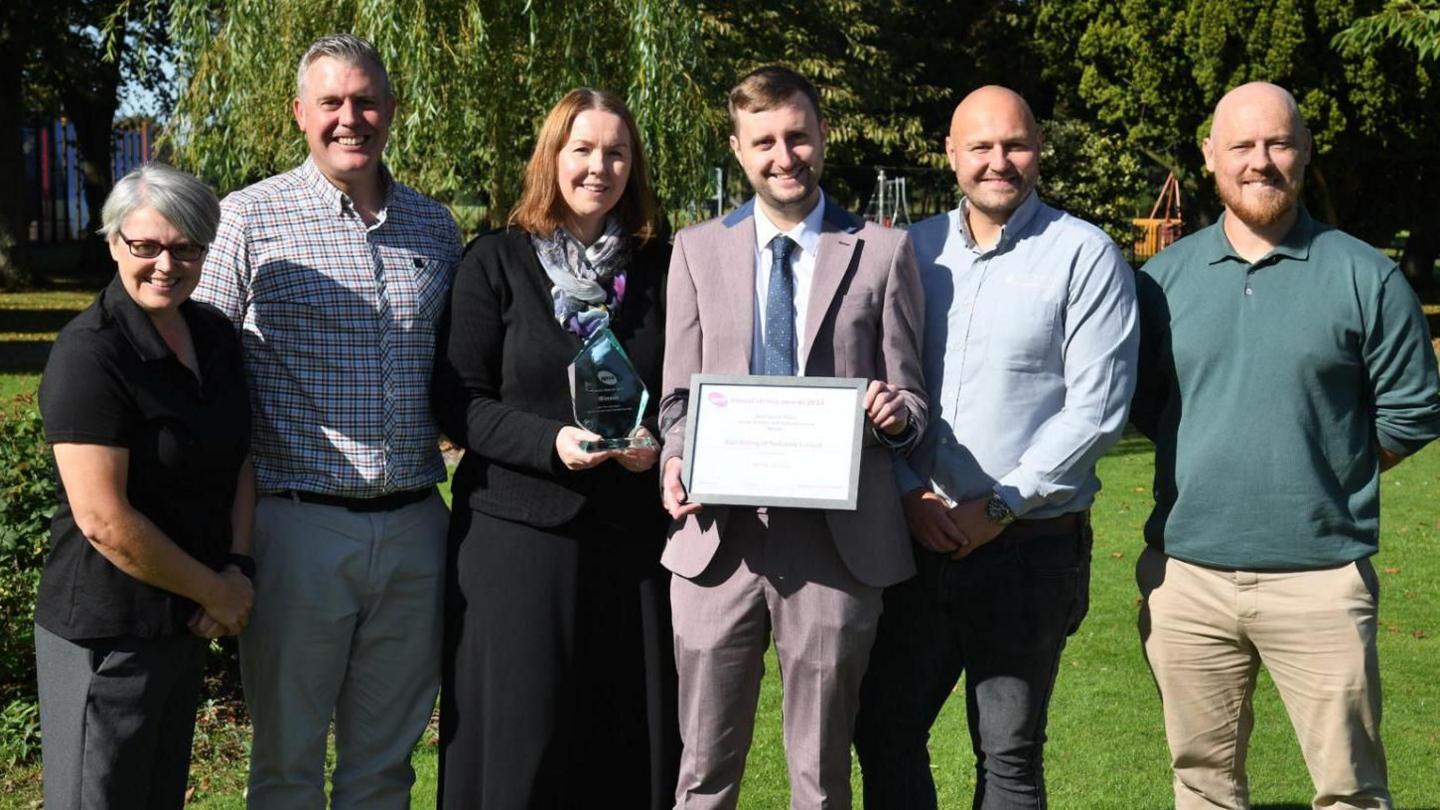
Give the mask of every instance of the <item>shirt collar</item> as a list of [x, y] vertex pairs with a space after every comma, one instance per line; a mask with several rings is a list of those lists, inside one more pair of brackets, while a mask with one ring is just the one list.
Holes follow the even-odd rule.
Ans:
[[[1273, 257], [1283, 257], [1299, 261], [1307, 261], [1315, 229], [1315, 223], [1304, 206], [1299, 206], [1295, 221], [1280, 243], [1253, 264], [1258, 265], [1266, 262]], [[1214, 265], [1227, 260], [1246, 262], [1234, 249], [1224, 231], [1224, 221], [1231, 214], [1226, 210], [1212, 228], [1214, 235], [1211, 242], [1209, 264]]]
[[[136, 303], [125, 288], [118, 273], [101, 293], [101, 300], [103, 308], [143, 361], [161, 360], [174, 354], [160, 335], [149, 315]], [[180, 305], [181, 313], [193, 305], [188, 299]]]
[[816, 256], [823, 223], [826, 200], [824, 193], [820, 190], [818, 202], [802, 221], [787, 231], [782, 231], [769, 220], [758, 205], [754, 206], [756, 238], [758, 248], [763, 251], [777, 235], [783, 233], [793, 239], [806, 254], [812, 256]]
[[[1018, 237], [1034, 219], [1041, 205], [1036, 190], [1032, 188], [1025, 198], [1001, 227], [1000, 236], [991, 250], [999, 250], [1006, 247]], [[959, 231], [967, 247], [977, 249], [977, 243], [969, 227], [966, 215], [969, 205], [968, 198], [962, 198], [958, 210], [957, 223]]]
[[[350, 198], [330, 182], [314, 163], [313, 158], [307, 158], [298, 170], [298, 174], [305, 186], [311, 190], [323, 203], [326, 209], [341, 215], [354, 208]], [[381, 209], [377, 214], [378, 221], [383, 222], [392, 199], [395, 185], [393, 178], [387, 166], [382, 162], [379, 167], [380, 179], [384, 191]]]

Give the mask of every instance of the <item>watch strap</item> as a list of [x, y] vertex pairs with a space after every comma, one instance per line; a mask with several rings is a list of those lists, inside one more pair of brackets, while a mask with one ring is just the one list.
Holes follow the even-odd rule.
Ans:
[[241, 573], [253, 581], [256, 574], [256, 565], [253, 557], [247, 555], [236, 553], [228, 553], [225, 559], [225, 565], [233, 565], [239, 569]]

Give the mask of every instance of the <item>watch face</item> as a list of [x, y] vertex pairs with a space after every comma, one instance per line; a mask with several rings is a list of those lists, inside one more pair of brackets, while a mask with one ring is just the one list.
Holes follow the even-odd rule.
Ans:
[[1016, 518], [1005, 501], [997, 494], [993, 494], [985, 503], [985, 516], [989, 521], [1002, 525], [1007, 525]]

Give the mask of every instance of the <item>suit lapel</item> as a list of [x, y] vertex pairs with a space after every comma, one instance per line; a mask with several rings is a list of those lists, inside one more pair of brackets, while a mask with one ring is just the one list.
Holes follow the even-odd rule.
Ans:
[[737, 338], [725, 344], [732, 349], [729, 366], [749, 371], [754, 329], [755, 249], [756, 234], [752, 199], [726, 216], [723, 221], [726, 227], [721, 236], [718, 285]]
[[809, 297], [803, 343], [809, 367], [808, 359], [814, 348], [815, 338], [850, 265], [859, 239], [857, 233], [861, 225], [859, 220], [827, 198], [815, 269]]

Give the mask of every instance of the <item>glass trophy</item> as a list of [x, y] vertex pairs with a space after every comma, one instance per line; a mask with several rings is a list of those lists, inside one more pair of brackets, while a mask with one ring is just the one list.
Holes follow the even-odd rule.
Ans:
[[602, 450], [656, 446], [652, 437], [635, 435], [649, 399], [648, 391], [630, 360], [609, 327], [599, 330], [587, 341], [568, 368], [575, 422], [603, 438], [598, 441], [581, 442], [581, 449], [587, 452]]

